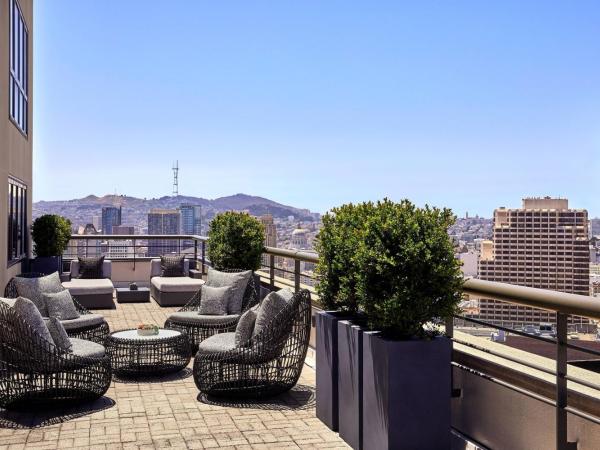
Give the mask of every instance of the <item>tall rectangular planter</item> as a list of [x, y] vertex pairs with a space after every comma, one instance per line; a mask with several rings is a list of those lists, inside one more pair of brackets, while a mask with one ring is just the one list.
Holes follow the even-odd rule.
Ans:
[[383, 338], [376, 332], [364, 332], [363, 337], [363, 447], [370, 450], [389, 449], [450, 449], [451, 353], [451, 341], [445, 337], [437, 337], [431, 340], [392, 341]]
[[333, 311], [322, 311], [315, 315], [316, 326], [316, 414], [319, 419], [333, 431], [338, 431], [338, 414], [339, 409], [338, 398], [338, 321], [349, 318], [342, 313]]
[[363, 328], [350, 320], [340, 320], [338, 324], [338, 375], [339, 421], [339, 436], [354, 449], [362, 449], [362, 382], [362, 358], [363, 348], [362, 344]]

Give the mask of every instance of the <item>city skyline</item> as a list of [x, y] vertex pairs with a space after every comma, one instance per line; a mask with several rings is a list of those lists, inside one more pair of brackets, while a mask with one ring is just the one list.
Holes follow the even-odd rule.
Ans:
[[[600, 73], [600, 42], [595, 37], [600, 4], [588, 3], [578, 5], [505, 2], [486, 6], [474, 2], [428, 5], [385, 2], [348, 8], [337, 2], [266, 5], [188, 3], [186, 13], [152, 4], [122, 3], [116, 15], [110, 2], [39, 2], [36, 15], [34, 84], [36, 89], [33, 200], [80, 197], [92, 184], [98, 192], [121, 192], [137, 196], [159, 197], [172, 191], [171, 165], [179, 159], [179, 192], [211, 198], [243, 191], [322, 212], [340, 204], [387, 197], [452, 208], [457, 214], [490, 215], [494, 206], [522, 196], [562, 196], [599, 217], [600, 206], [594, 174], [600, 170], [597, 111], [600, 94], [594, 87]], [[154, 32], [166, 23], [177, 24], [177, 36]], [[69, 183], [56, 183], [56, 174], [69, 173]], [[279, 167], [263, 177], [266, 160]]]

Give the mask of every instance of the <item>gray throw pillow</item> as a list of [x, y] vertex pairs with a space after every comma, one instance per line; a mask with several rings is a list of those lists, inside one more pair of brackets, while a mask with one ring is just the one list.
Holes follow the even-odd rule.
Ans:
[[225, 287], [213, 287], [203, 284], [201, 287], [201, 299], [199, 309], [199, 315], [227, 315], [227, 308], [233, 291], [231, 287], [223, 286]]
[[54, 346], [54, 342], [50, 333], [39, 310], [32, 301], [22, 297], [18, 297], [14, 303], [13, 307], [16, 315], [43, 339]]
[[64, 352], [71, 353], [72, 351], [72, 343], [64, 327], [61, 323], [59, 319], [55, 317], [52, 317], [44, 319], [47, 327], [52, 337], [54, 343], [58, 349]]
[[51, 294], [44, 294], [44, 295], [49, 317], [56, 317], [60, 320], [65, 320], [76, 319], [80, 317], [80, 315], [73, 301], [73, 299], [68, 289], [60, 292]]
[[165, 255], [160, 257], [161, 259], [161, 277], [181, 277], [185, 276], [184, 269], [185, 265], [184, 256]]
[[235, 343], [236, 347], [242, 347], [247, 345], [252, 337], [254, 329], [258, 311], [259, 305], [256, 306], [246, 311], [240, 318], [236, 327], [235, 334]]
[[233, 289], [230, 302], [227, 309], [229, 314], [240, 314], [242, 309], [243, 297], [251, 277], [252, 277], [252, 272], [251, 270], [240, 272], [223, 272], [210, 268], [209, 267], [206, 285], [213, 287], [221, 287], [225, 286], [232, 287]]
[[42, 293], [56, 293], [64, 290], [58, 272], [55, 272], [49, 275], [41, 277], [33, 278], [15, 277], [14, 280], [18, 296], [26, 298], [33, 302], [43, 316], [48, 316], [48, 314], [44, 298]]
[[78, 278], [83, 279], [100, 279], [104, 278], [103, 273], [104, 255], [99, 257], [78, 257], [79, 267], [79, 274]]
[[261, 331], [270, 326], [274, 318], [286, 307], [293, 296], [293, 293], [288, 289], [281, 289], [280, 291], [269, 293], [262, 301], [258, 310], [256, 321], [252, 336], [258, 335]]

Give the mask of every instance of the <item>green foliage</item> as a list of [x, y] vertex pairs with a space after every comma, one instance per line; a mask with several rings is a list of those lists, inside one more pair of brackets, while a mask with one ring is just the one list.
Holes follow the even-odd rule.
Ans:
[[231, 269], [258, 270], [261, 264], [261, 256], [264, 249], [264, 228], [260, 221], [246, 213], [229, 211], [218, 215], [212, 220], [209, 231], [208, 256], [213, 266], [218, 270]]
[[46, 214], [39, 217], [33, 222], [32, 229], [32, 236], [34, 243], [34, 251], [36, 255], [40, 257], [55, 256], [60, 256], [66, 250], [71, 234], [71, 221], [59, 215]]
[[455, 258], [452, 243], [446, 231], [455, 219], [450, 209], [418, 208], [407, 200], [397, 203], [385, 199], [375, 204], [370, 202], [357, 205], [345, 205], [324, 216], [322, 229], [317, 240], [317, 249], [320, 258], [317, 273], [321, 279], [317, 289], [325, 308], [355, 312], [359, 309], [365, 313], [370, 329], [381, 331], [389, 337], [401, 339], [425, 335], [424, 326], [434, 320], [448, 317], [456, 312], [461, 295], [463, 281], [459, 261]]

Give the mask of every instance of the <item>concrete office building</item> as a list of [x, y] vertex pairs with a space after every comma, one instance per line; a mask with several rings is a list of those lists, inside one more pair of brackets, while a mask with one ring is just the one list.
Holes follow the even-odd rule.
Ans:
[[[545, 198], [524, 198], [522, 208], [516, 209], [498, 208], [494, 213], [493, 243], [482, 243], [479, 265], [479, 278], [487, 280], [584, 295], [589, 295], [589, 270], [588, 219], [586, 210], [569, 208], [567, 199]], [[479, 319], [499, 323], [504, 323], [516, 325], [555, 322], [554, 314], [547, 311], [489, 300], [481, 299]], [[589, 323], [588, 319], [572, 317], [572, 323]]]
[[113, 227], [116, 226], [121, 225], [122, 215], [122, 211], [121, 207], [109, 206], [111, 207], [102, 207], [102, 234], [108, 235], [113, 234]]
[[29, 228], [31, 224], [32, 206], [32, 146], [33, 136], [32, 111], [33, 107], [32, 58], [33, 25], [32, 20], [33, 0], [7, 0], [0, 2], [0, 200], [0, 254], [6, 261], [0, 265], [0, 286], [5, 286], [11, 277], [21, 272], [23, 263], [30, 255]]
[[[262, 224], [264, 228], [264, 245], [267, 247], [277, 247], [277, 233], [276, 228], [272, 214], [264, 214], [259, 219]], [[269, 255], [262, 255], [262, 264], [265, 266], [269, 266]], [[277, 260], [280, 258], [275, 258], [275, 264], [276, 266], [282, 262]]]

